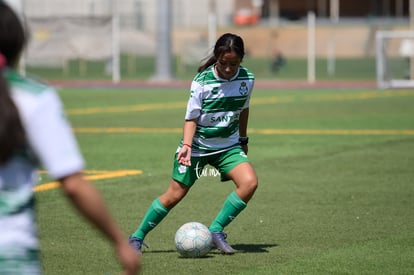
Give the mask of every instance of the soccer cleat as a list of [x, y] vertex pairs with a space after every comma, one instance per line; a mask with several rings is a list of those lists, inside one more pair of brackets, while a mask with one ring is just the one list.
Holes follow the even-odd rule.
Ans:
[[144, 241], [135, 237], [130, 236], [129, 239], [129, 244], [136, 250], [139, 255], [142, 255], [142, 249], [141, 251], [142, 246], [145, 246], [147, 248], [149, 247], [143, 242]]
[[226, 240], [227, 236], [224, 232], [212, 232], [212, 238], [213, 244], [216, 248], [220, 250], [225, 254], [234, 254], [235, 252], [235, 250], [228, 244]]

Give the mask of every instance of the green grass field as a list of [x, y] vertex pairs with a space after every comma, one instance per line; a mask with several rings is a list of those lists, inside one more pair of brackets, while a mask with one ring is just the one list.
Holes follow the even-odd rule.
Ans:
[[[376, 80], [376, 60], [372, 57], [364, 57], [362, 58], [339, 58], [335, 60], [335, 69], [332, 74], [328, 73], [328, 61], [324, 58], [318, 58], [315, 62], [316, 69], [315, 73], [318, 80]], [[82, 79], [111, 79], [111, 76], [105, 73], [105, 64], [101, 61], [87, 61], [71, 60], [65, 68], [48, 68], [28, 67], [28, 73], [33, 74], [43, 79], [73, 79], [77, 80]], [[252, 70], [255, 74], [257, 78], [268, 79], [307, 79], [307, 62], [306, 58], [292, 58], [288, 57], [285, 66], [277, 73], [271, 71], [271, 66], [272, 62], [271, 58], [259, 58], [246, 56], [243, 61], [243, 65]], [[120, 68], [122, 79], [135, 80], [146, 80], [152, 78], [155, 72], [155, 62], [154, 57], [148, 56], [128, 56], [122, 55]], [[182, 65], [177, 57], [173, 58], [171, 67], [172, 73], [177, 79], [191, 80], [200, 64], [197, 61], [190, 65]], [[392, 72], [396, 74], [394, 77], [403, 77], [407, 66], [404, 59], [392, 61]]]
[[[231, 182], [221, 183], [218, 177], [209, 176], [201, 178], [188, 195], [146, 239], [150, 247], [143, 254], [143, 274], [410, 274], [414, 272], [414, 92], [406, 90], [377, 91], [373, 90], [291, 90], [281, 91], [256, 89], [251, 104], [249, 156], [259, 175], [259, 188], [246, 209], [226, 230], [229, 243], [240, 252], [232, 256], [223, 256], [213, 249], [206, 258], [194, 259], [180, 258], [174, 247], [174, 233], [184, 222], [197, 221], [209, 225], [227, 196], [234, 189]], [[112, 212], [127, 234], [134, 231], [152, 200], [164, 191], [170, 179], [173, 154], [180, 138], [188, 91], [184, 89], [137, 89], [76, 90], [64, 89], [60, 93], [88, 164], [88, 175], [108, 175], [105, 179], [93, 180], [106, 199]], [[62, 198], [60, 191], [54, 188], [36, 192], [39, 227], [44, 275], [65, 274], [118, 274], [120, 269], [108, 244], [90, 225], [84, 222]], [[123, 170], [140, 170], [143, 174], [127, 175]], [[40, 184], [51, 182], [44, 174]]]

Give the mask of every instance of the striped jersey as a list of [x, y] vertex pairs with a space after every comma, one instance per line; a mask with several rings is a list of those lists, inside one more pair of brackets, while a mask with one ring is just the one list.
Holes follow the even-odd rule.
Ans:
[[241, 111], [249, 107], [249, 103], [255, 80], [254, 76], [247, 68], [240, 66], [238, 71], [232, 79], [228, 80], [220, 78], [216, 73], [213, 65], [203, 71], [198, 73], [194, 78], [191, 85], [191, 94], [187, 106], [185, 117], [186, 120], [197, 119], [197, 126], [192, 145], [192, 156], [203, 156], [217, 153], [239, 146], [239, 120]]
[[[63, 107], [59, 98], [55, 91], [48, 86], [21, 76], [17, 72], [10, 70], [4, 70], [5, 77], [9, 85], [11, 97], [17, 108], [26, 136], [27, 146], [18, 150], [12, 158], [0, 166], [0, 272], [15, 274], [6, 268], [13, 268], [19, 270], [25, 270], [24, 274], [31, 274], [28, 269], [36, 273], [36, 257], [38, 249], [38, 243], [34, 213], [34, 199], [33, 188], [39, 178], [37, 171], [40, 165], [49, 172], [51, 178], [58, 179], [72, 173], [82, 171], [84, 166], [84, 162], [68, 121], [63, 114]], [[14, 257], [21, 260], [13, 263], [11, 267], [5, 259]]]

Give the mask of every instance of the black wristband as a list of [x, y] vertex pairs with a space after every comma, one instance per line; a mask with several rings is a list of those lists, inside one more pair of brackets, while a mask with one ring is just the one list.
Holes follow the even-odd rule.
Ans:
[[249, 138], [247, 137], [239, 137], [239, 141], [240, 145], [247, 145], [249, 141]]

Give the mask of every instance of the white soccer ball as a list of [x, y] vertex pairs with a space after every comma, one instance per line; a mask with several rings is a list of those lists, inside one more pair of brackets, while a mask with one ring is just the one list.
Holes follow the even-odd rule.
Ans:
[[211, 233], [208, 228], [204, 225], [198, 222], [188, 222], [181, 226], [177, 231], [175, 235], [175, 245], [178, 252], [184, 257], [193, 258], [202, 257], [206, 255], [210, 251], [212, 247], [212, 237]]

